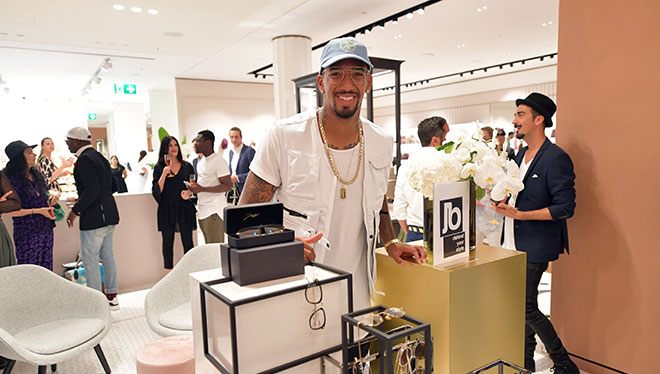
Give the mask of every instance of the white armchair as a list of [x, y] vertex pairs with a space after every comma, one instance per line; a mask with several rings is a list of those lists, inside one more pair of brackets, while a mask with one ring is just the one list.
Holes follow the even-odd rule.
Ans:
[[189, 287], [189, 273], [211, 269], [220, 268], [220, 245], [216, 243], [197, 246], [188, 251], [175, 266], [172, 271], [163, 277], [148, 293], [145, 299], [145, 316], [150, 327], [153, 331], [162, 336], [168, 336], [188, 334], [192, 334], [192, 320]]
[[17, 360], [39, 365], [38, 372], [45, 374], [48, 364], [54, 372], [57, 363], [68, 360], [93, 347], [106, 374], [111, 372], [108, 364], [99, 344], [110, 329], [110, 314], [108, 302], [105, 296], [97, 291], [71, 282], [42, 267], [33, 265], [19, 265], [0, 268], [0, 354], [9, 360], [3, 374], [9, 374]]

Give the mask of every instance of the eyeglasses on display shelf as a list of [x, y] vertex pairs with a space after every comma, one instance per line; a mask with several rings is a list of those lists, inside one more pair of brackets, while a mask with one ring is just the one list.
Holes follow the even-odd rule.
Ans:
[[320, 330], [324, 328], [326, 324], [326, 314], [322, 304], [323, 296], [323, 292], [321, 284], [318, 279], [314, 279], [313, 281], [309, 282], [305, 290], [305, 295], [306, 301], [314, 306], [313, 310], [309, 318], [309, 326], [311, 330]]
[[238, 231], [236, 234], [241, 239], [245, 238], [249, 238], [253, 237], [270, 235], [271, 234], [280, 233], [284, 231], [284, 227], [280, 225], [261, 225], [257, 226], [247, 227]]
[[372, 327], [378, 326], [384, 322], [384, 320], [390, 320], [393, 318], [401, 318], [406, 314], [403, 308], [392, 307], [377, 313], [372, 313], [366, 314], [358, 318], [358, 325], [362, 325]]

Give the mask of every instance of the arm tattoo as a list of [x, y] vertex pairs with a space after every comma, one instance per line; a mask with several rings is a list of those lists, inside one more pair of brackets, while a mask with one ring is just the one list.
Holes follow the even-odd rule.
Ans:
[[383, 204], [381, 209], [383, 214], [380, 214], [380, 218], [379, 233], [382, 243], [386, 243], [391, 240], [395, 238], [394, 231], [388, 209], [387, 199], [388, 198], [384, 197]]
[[250, 171], [247, 178], [242, 192], [240, 196], [239, 205], [255, 203], [267, 202], [271, 201], [277, 188], [259, 177]]

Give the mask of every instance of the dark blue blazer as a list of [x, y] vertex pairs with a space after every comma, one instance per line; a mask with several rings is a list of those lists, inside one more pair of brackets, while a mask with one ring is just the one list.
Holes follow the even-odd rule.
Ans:
[[[249, 172], [249, 167], [253, 159], [255, 154], [255, 150], [251, 147], [244, 144], [238, 160], [236, 173], [238, 180], [237, 185], [237, 189], [240, 195], [242, 190]], [[234, 174], [231, 168], [234, 152], [232, 148], [229, 153], [229, 163], [230, 173]]]
[[[514, 220], [514, 231], [516, 250], [527, 252], [527, 262], [534, 263], [540, 263], [556, 260], [565, 249], [568, 254], [569, 245], [566, 220], [573, 216], [576, 196], [574, 185], [575, 175], [572, 161], [569, 155], [562, 149], [551, 142], [547, 138], [535, 156], [523, 180], [524, 188], [517, 196], [515, 207], [522, 211], [530, 211], [545, 208], [549, 209], [552, 219], [547, 221], [531, 220], [522, 221]], [[528, 147], [523, 147], [515, 158], [516, 164], [521, 165]]]

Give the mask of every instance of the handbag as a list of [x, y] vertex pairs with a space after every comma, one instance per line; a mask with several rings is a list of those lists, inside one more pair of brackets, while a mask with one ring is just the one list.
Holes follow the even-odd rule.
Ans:
[[63, 209], [62, 208], [59, 203], [53, 206], [53, 209], [55, 218], [55, 222], [63, 220], [65, 218], [65, 214]]

